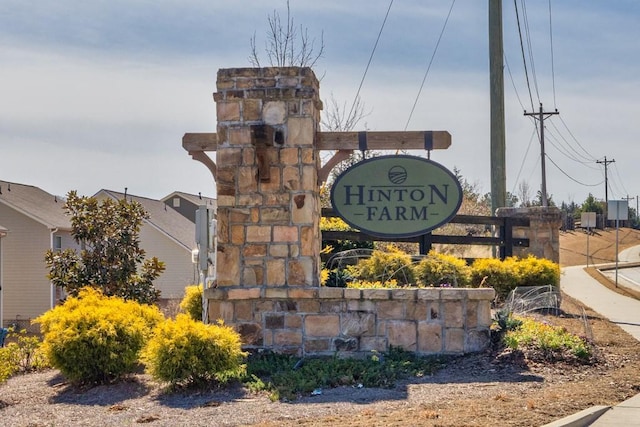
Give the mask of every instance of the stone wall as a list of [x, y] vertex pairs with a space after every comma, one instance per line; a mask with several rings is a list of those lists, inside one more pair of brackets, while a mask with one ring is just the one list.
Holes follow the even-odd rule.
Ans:
[[353, 354], [374, 351], [385, 352], [392, 345], [423, 354], [474, 352], [489, 346], [490, 308], [494, 293], [493, 289], [373, 289], [365, 290], [320, 287], [320, 207], [318, 177], [320, 155], [316, 147], [321, 107], [318, 82], [310, 68], [223, 69], [218, 72], [215, 98], [218, 118], [216, 165], [218, 240], [216, 287], [204, 290], [208, 305], [207, 318], [212, 322], [220, 319], [240, 332], [245, 348], [264, 348], [300, 355], [331, 355], [337, 352]]
[[531, 221], [529, 227], [514, 227], [513, 232], [514, 237], [529, 239], [529, 247], [515, 247], [513, 251], [513, 256], [524, 257], [531, 255], [540, 258], [545, 258], [559, 264], [560, 260], [560, 249], [559, 234], [562, 223], [562, 218], [561, 211], [556, 207], [530, 207], [528, 208], [499, 208], [496, 212], [496, 216], [501, 217], [512, 217], [527, 218]]
[[245, 348], [268, 348], [275, 351], [303, 356], [309, 355], [364, 354], [373, 351], [385, 352], [392, 346], [426, 355], [433, 354], [460, 354], [485, 350], [490, 343], [491, 303], [494, 297], [494, 289], [461, 289], [441, 288], [419, 289], [389, 289], [293, 288], [256, 287], [252, 288], [227, 288], [207, 289], [204, 296], [209, 299], [209, 318], [224, 320], [225, 324], [233, 326], [241, 335]]
[[319, 189], [316, 176], [320, 166], [320, 157], [314, 147], [321, 106], [319, 99], [317, 79], [310, 68], [249, 68], [245, 69], [223, 69], [218, 72], [216, 100], [218, 124], [217, 172], [216, 179], [218, 195], [217, 199], [218, 241], [217, 268], [218, 286], [318, 286], [320, 272]]

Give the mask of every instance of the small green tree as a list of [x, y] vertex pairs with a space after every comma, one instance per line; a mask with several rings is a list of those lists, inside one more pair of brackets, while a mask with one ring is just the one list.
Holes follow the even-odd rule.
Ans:
[[82, 287], [90, 286], [100, 289], [105, 296], [117, 296], [142, 303], [151, 304], [158, 299], [161, 291], [154, 289], [153, 282], [165, 269], [164, 264], [156, 258], [145, 259], [145, 251], [139, 246], [139, 232], [143, 220], [149, 217], [141, 204], [133, 201], [105, 199], [102, 203], [92, 197], [79, 197], [75, 190], [68, 193], [64, 208], [71, 217], [72, 229], [71, 233], [74, 239], [83, 248], [79, 253], [71, 248], [61, 252], [47, 251], [45, 259], [49, 272], [48, 277], [55, 286], [59, 286], [74, 297]]

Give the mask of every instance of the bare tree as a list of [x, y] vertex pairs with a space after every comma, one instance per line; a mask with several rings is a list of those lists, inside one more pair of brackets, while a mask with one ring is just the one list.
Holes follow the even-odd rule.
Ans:
[[[324, 52], [324, 46], [323, 33], [321, 33], [319, 45], [316, 45], [316, 39], [309, 36], [308, 29], [301, 26], [297, 28], [291, 15], [290, 4], [288, 0], [286, 2], [287, 13], [285, 22], [283, 22], [278, 11], [274, 10], [273, 14], [267, 18], [268, 20], [269, 28], [266, 35], [265, 50], [270, 66], [284, 67], [288, 66], [313, 67], [322, 56]], [[261, 67], [257, 45], [256, 34], [254, 34], [250, 41], [251, 47], [251, 53], [248, 59], [253, 67]]]
[[333, 132], [341, 132], [352, 131], [363, 118], [370, 114], [370, 112], [365, 112], [365, 107], [359, 96], [355, 99], [353, 104], [348, 111], [346, 101], [341, 105], [335, 98], [332, 92], [329, 100], [325, 102], [325, 113], [322, 118], [321, 123], [323, 130]]
[[520, 199], [521, 205], [522, 206], [530, 206], [531, 204], [531, 189], [527, 181], [521, 181], [518, 185], [518, 198]]

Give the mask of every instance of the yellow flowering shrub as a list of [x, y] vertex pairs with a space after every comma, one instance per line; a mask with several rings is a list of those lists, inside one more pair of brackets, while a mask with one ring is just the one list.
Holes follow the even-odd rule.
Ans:
[[26, 330], [22, 330], [18, 333], [14, 332], [13, 328], [9, 328], [9, 333], [8, 338], [12, 338], [13, 340], [0, 349], [0, 383], [5, 381], [14, 374], [22, 372], [30, 372], [49, 367], [48, 361], [41, 347], [41, 340], [36, 336], [32, 336], [28, 335]]
[[181, 312], [185, 313], [190, 316], [193, 320], [202, 321], [203, 309], [202, 299], [203, 295], [203, 287], [200, 283], [200, 285], [194, 285], [185, 287], [185, 296], [181, 301], [179, 305]]
[[397, 248], [392, 245], [388, 245], [382, 250], [374, 250], [369, 258], [360, 260], [356, 266], [348, 266], [349, 273], [356, 279], [364, 281], [374, 282], [378, 281], [385, 282], [394, 279], [401, 285], [408, 285], [414, 283], [414, 272], [412, 264], [412, 259], [410, 255]]
[[151, 335], [152, 328], [163, 320], [163, 316], [157, 307], [124, 300], [118, 297], [107, 297], [94, 288], [83, 288], [76, 297], [69, 297], [64, 304], [57, 306], [37, 318], [35, 322], [40, 324], [44, 338], [43, 349], [53, 367], [57, 368], [71, 381], [85, 383], [107, 383], [134, 371], [138, 363], [139, 352]]
[[175, 320], [167, 320], [157, 325], [154, 334], [142, 352], [141, 359], [145, 365], [148, 373], [157, 380], [168, 382], [173, 386], [201, 386], [213, 381], [224, 383], [233, 378], [238, 378], [245, 374], [245, 366], [242, 361], [246, 355], [241, 349], [241, 342], [239, 334], [229, 327], [222, 324], [210, 325], [198, 322], [183, 314], [178, 314]]
[[472, 265], [471, 282], [475, 286], [493, 287], [500, 299], [505, 299], [512, 290], [520, 286], [544, 286], [548, 285], [555, 286], [559, 285], [560, 275], [560, 268], [557, 264], [549, 260], [528, 256], [527, 258], [509, 257], [502, 261], [498, 259], [476, 259]]
[[471, 270], [464, 260], [454, 256], [436, 252], [432, 250], [415, 267], [415, 272], [418, 283], [424, 286], [435, 286], [468, 287], [471, 281]]

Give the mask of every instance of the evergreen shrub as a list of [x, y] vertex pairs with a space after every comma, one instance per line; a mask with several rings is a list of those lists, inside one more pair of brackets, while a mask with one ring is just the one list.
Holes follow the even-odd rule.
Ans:
[[164, 319], [157, 307], [124, 300], [118, 297], [108, 297], [92, 287], [80, 290], [77, 297], [69, 297], [64, 303], [46, 312], [34, 321], [40, 324], [44, 339], [43, 348], [52, 366], [58, 369], [71, 381], [82, 383], [108, 383], [136, 370], [139, 352], [149, 338], [153, 327]]
[[415, 267], [415, 273], [418, 283], [423, 286], [432, 286], [439, 287], [443, 286], [462, 287], [466, 287], [470, 285], [471, 281], [471, 270], [464, 260], [454, 256], [436, 252], [432, 250]]
[[355, 266], [348, 266], [347, 269], [351, 276], [358, 280], [365, 281], [375, 282], [379, 281], [383, 282], [395, 279], [399, 285], [409, 285], [414, 283], [415, 279], [411, 256], [399, 249], [389, 244], [384, 250], [374, 250], [369, 258], [360, 260]]
[[186, 314], [192, 319], [198, 321], [202, 321], [203, 311], [203, 285], [197, 285], [187, 286], [185, 289], [185, 296], [181, 301], [179, 306], [181, 311]]
[[234, 378], [241, 378], [245, 373], [245, 366], [243, 360], [246, 355], [241, 349], [241, 342], [239, 334], [229, 327], [222, 324], [214, 325], [208, 325], [194, 320], [184, 314], [178, 314], [175, 320], [169, 319], [157, 325], [154, 334], [142, 352], [141, 359], [145, 365], [148, 373], [157, 380], [170, 383], [172, 387], [179, 386], [203, 386], [212, 382], [225, 383]]

